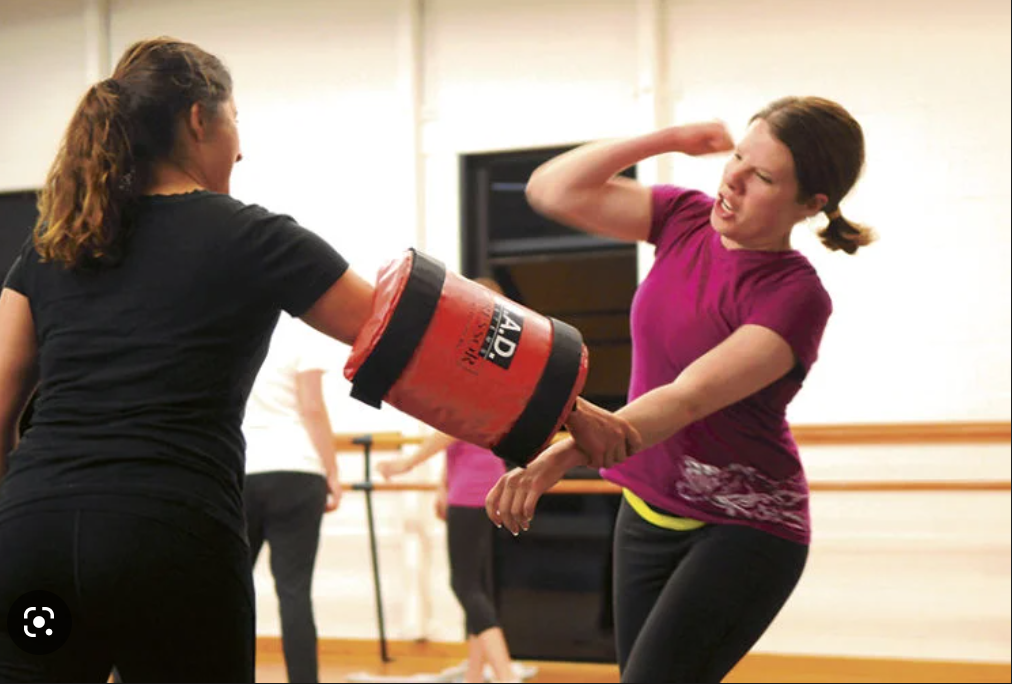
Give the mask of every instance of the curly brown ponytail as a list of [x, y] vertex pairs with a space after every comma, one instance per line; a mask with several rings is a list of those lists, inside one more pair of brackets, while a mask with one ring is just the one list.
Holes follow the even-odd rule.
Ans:
[[130, 227], [131, 213], [139, 196], [145, 190], [153, 163], [169, 156], [174, 148], [178, 118], [197, 102], [214, 109], [231, 96], [231, 77], [221, 62], [214, 56], [189, 43], [165, 37], [138, 42], [128, 48], [114, 70], [113, 76], [88, 88], [71, 119], [39, 199], [39, 218], [33, 234], [35, 247], [43, 260], [63, 263], [68, 268], [114, 264], [122, 257]]
[[39, 198], [39, 219], [35, 232], [35, 245], [43, 259], [63, 262], [68, 266], [76, 266], [90, 260], [100, 262], [116, 260], [117, 235], [123, 213], [132, 198], [133, 188], [129, 177], [133, 167], [129, 136], [120, 109], [120, 89], [111, 79], [93, 85], [84, 96], [72, 118]]

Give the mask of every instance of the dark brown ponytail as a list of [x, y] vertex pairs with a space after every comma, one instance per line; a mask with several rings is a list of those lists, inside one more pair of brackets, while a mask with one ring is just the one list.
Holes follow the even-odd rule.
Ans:
[[874, 241], [876, 237], [873, 230], [865, 226], [849, 221], [837, 210], [826, 212], [829, 219], [828, 225], [818, 232], [818, 237], [827, 248], [833, 251], [839, 250], [851, 255], [855, 254], [858, 248], [865, 246]]
[[853, 254], [862, 246], [870, 244], [876, 237], [871, 229], [845, 219], [840, 213], [839, 204], [855, 185], [863, 167], [865, 156], [863, 131], [858, 123], [840, 104], [820, 97], [785, 97], [769, 104], [752, 118], [766, 121], [774, 135], [788, 147], [794, 160], [799, 190], [797, 201], [804, 202], [817, 194], [825, 194], [828, 200], [824, 210], [830, 219], [829, 225], [819, 232], [819, 237], [827, 248]]

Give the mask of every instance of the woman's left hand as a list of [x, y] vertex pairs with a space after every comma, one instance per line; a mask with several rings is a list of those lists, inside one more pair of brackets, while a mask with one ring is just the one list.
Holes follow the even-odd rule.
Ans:
[[342, 488], [338, 477], [338, 473], [335, 471], [326, 475], [327, 495], [325, 506], [325, 512], [329, 513], [335, 511], [339, 508], [342, 495]]
[[557, 444], [544, 451], [524, 468], [515, 468], [502, 476], [488, 494], [486, 500], [486, 512], [491, 521], [500, 527], [504, 526], [515, 535], [528, 529], [538, 501], [543, 493], [562, 478], [569, 469], [587, 463], [587, 458], [570, 439], [565, 442]]

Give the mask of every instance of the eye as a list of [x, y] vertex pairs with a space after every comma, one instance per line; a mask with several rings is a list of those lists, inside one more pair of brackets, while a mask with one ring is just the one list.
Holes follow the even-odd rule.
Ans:
[[756, 172], [756, 176], [763, 182], [767, 184], [772, 184], [773, 180], [768, 176], [760, 172]]

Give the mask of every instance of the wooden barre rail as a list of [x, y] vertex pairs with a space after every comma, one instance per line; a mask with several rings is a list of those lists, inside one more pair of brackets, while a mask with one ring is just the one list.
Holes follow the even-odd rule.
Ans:
[[[1008, 443], [1012, 433], [1009, 423], [979, 423], [899, 424], [867, 425], [812, 425], [792, 428], [798, 444], [903, 444], [928, 443]], [[850, 481], [818, 481], [809, 483], [811, 491], [860, 492], [930, 492], [1012, 491], [1012, 482], [1001, 480], [988, 481], [874, 480], [854, 480]], [[369, 436], [373, 452], [398, 451], [405, 445], [416, 445], [425, 440], [423, 436], [410, 436], [397, 432], [379, 432], [368, 434], [334, 434], [335, 447], [340, 451], [363, 451], [362, 439]], [[573, 479], [560, 481], [546, 493], [553, 494], [618, 494], [622, 490], [615, 484], [602, 480]], [[372, 491], [383, 492], [412, 491], [434, 491], [437, 483], [388, 482], [372, 481]], [[342, 488], [351, 489], [351, 483], [344, 483]], [[564, 433], [560, 433], [555, 440], [565, 438]]]
[[[959, 492], [982, 491], [1005, 492], [1012, 491], [1012, 482], [1008, 481], [825, 481], [809, 483], [811, 491], [859, 492], [933, 492], [954, 491]], [[603, 480], [572, 479], [561, 481], [548, 490], [547, 494], [578, 494], [582, 495], [605, 494], [619, 494], [622, 490], [613, 483]], [[371, 482], [373, 492], [428, 492], [436, 490], [438, 484], [431, 482]], [[342, 489], [352, 490], [351, 483], [342, 483]]]
[[[1012, 424], [1005, 422], [953, 422], [946, 423], [858, 424], [824, 425], [801, 425], [792, 427], [792, 432], [798, 445], [898, 444], [951, 443], [1009, 443], [1012, 439]], [[373, 449], [377, 451], [397, 450], [406, 445], [420, 444], [424, 438], [420, 436], [406, 436], [399, 432], [372, 432]], [[362, 447], [354, 442], [364, 434], [334, 434], [335, 447], [340, 451], [359, 451]], [[560, 432], [559, 439], [565, 435]]]
[[823, 425], [804, 425], [792, 426], [792, 433], [798, 445], [894, 444], [967, 443], [1009, 443], [1012, 439], [1012, 422], [948, 422], [941, 423], [859, 424]]
[[334, 447], [339, 451], [354, 451], [361, 452], [363, 445], [355, 441], [367, 436], [372, 437], [372, 450], [377, 451], [384, 451], [399, 450], [402, 446], [420, 444], [425, 438], [420, 436], [406, 436], [399, 432], [376, 432], [378, 433], [334, 434]]

